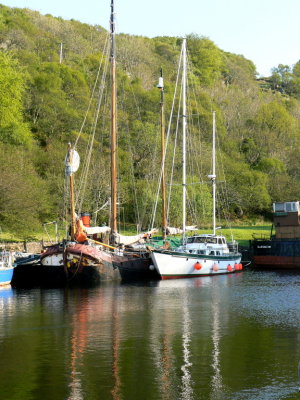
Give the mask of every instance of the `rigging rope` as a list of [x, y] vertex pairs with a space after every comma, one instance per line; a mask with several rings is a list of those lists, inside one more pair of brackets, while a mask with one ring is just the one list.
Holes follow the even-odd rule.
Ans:
[[[81, 212], [82, 206], [84, 199], [85, 194], [88, 181], [89, 167], [90, 167], [91, 159], [92, 152], [95, 139], [95, 135], [100, 112], [100, 108], [102, 104], [103, 95], [105, 87], [105, 83], [107, 75], [108, 67], [108, 62], [105, 62], [98, 93], [98, 98], [97, 105], [94, 116], [94, 120], [91, 129], [91, 133], [88, 144], [86, 154], [85, 162], [83, 166], [83, 170], [81, 175], [81, 179], [77, 196], [76, 203], [75, 203], [78, 207], [79, 212]], [[107, 45], [106, 51], [102, 56], [101, 63], [99, 67], [97, 76], [95, 84], [92, 93], [94, 95], [99, 78], [101, 66], [105, 55], [107, 60], [109, 53], [109, 48]], [[93, 99], [91, 99], [88, 110], [90, 107]], [[83, 124], [81, 130], [81, 132], [83, 128]]]
[[169, 137], [170, 135], [171, 123], [175, 105], [175, 102], [177, 91], [179, 79], [181, 67], [182, 62], [183, 50], [181, 49], [180, 57], [179, 60], [175, 87], [173, 99], [170, 116], [168, 126], [166, 140], [165, 151], [163, 157], [163, 161], [160, 170], [160, 175], [157, 189], [156, 198], [156, 199], [153, 210], [152, 215], [151, 229], [154, 229], [155, 220], [158, 201], [162, 178], [163, 170], [162, 170], [164, 163], [165, 165], [166, 154], [168, 146]]

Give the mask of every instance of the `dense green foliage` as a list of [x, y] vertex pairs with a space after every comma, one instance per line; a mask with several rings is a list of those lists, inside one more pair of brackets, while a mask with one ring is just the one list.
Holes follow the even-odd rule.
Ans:
[[[0, 226], [5, 230], [29, 232], [43, 222], [63, 216], [65, 200], [63, 163], [68, 141], [75, 143], [79, 130], [83, 130], [77, 146], [83, 160], [87, 161], [86, 146], [93, 131], [93, 120], [97, 107], [95, 97], [90, 101], [101, 58], [108, 59], [104, 49], [108, 34], [103, 28], [42, 15], [37, 12], [0, 6], [0, 159], [2, 170], [0, 185]], [[222, 167], [218, 173], [220, 183], [219, 187], [224, 197], [219, 196], [218, 210], [233, 218], [252, 218], [268, 214], [272, 201], [297, 200], [300, 196], [300, 169], [298, 161], [298, 149], [300, 138], [300, 62], [293, 67], [281, 65], [274, 69], [272, 76], [263, 81], [257, 80], [254, 64], [242, 56], [221, 51], [210, 39], [192, 34], [188, 37], [189, 79], [193, 89], [189, 102], [193, 115], [188, 146], [190, 166], [188, 172], [188, 182], [193, 183], [203, 180], [202, 184], [188, 186], [189, 208], [189, 223], [207, 224], [211, 214], [211, 191], [206, 175], [210, 173], [211, 155], [212, 110], [216, 110], [219, 154], [218, 165]], [[160, 162], [159, 91], [155, 88], [160, 66], [164, 69], [166, 114], [170, 111], [175, 84], [181, 39], [169, 37], [146, 38], [121, 34], [117, 36], [118, 88], [118, 144], [120, 220], [145, 227], [149, 226], [157, 190]], [[82, 211], [98, 210], [108, 199], [110, 194], [109, 161], [109, 97], [108, 86], [104, 92], [99, 121], [95, 131], [93, 152], [84, 199], [79, 199]], [[181, 224], [180, 186], [173, 186], [169, 220], [171, 225]], [[181, 159], [177, 149], [173, 176], [178, 182], [181, 172]], [[98, 223], [108, 222], [108, 211], [106, 207], [96, 215]], [[170, 150], [166, 161], [169, 173], [175, 138], [171, 138]], [[63, 63], [59, 60], [60, 42], [63, 42]], [[105, 73], [104, 62], [99, 69], [99, 76]]]

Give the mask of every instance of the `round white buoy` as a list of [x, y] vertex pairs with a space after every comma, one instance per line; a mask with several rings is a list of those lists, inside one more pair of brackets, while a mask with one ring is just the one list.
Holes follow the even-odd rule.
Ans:
[[149, 268], [152, 272], [155, 268], [153, 264], [152, 263], [149, 267]]

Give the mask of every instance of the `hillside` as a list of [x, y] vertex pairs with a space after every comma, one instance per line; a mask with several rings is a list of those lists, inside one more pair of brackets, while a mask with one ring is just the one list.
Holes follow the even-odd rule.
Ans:
[[[104, 51], [108, 33], [101, 26], [90, 26], [74, 20], [68, 21], [25, 9], [13, 9], [0, 5], [0, 161], [2, 167], [0, 185], [0, 226], [3, 231], [18, 232], [25, 236], [41, 226], [43, 222], [64, 218], [66, 213], [66, 190], [64, 182], [64, 160], [68, 142], [74, 143], [86, 116], [86, 124], [78, 142], [78, 148], [83, 160], [93, 124], [94, 110], [88, 108], [100, 60], [107, 58]], [[209, 39], [191, 34], [188, 38], [190, 78], [194, 87], [193, 109], [197, 110], [197, 129], [191, 129], [190, 159], [198, 168], [189, 171], [189, 180], [199, 180], [198, 170], [205, 175], [209, 173], [212, 121], [211, 112], [216, 109], [221, 182], [226, 179], [226, 185], [220, 185], [227, 194], [226, 199], [219, 198], [218, 207], [220, 218], [226, 201], [226, 215], [239, 220], [267, 217], [273, 201], [294, 200], [300, 198], [300, 179], [298, 157], [300, 137], [300, 62], [292, 68], [281, 65], [275, 68], [272, 76], [258, 81], [254, 64], [242, 56], [222, 51]], [[119, 181], [119, 198], [121, 221], [146, 227], [150, 222], [159, 171], [159, 92], [156, 87], [159, 70], [163, 68], [165, 81], [166, 113], [170, 111], [181, 42], [180, 38], [166, 37], [148, 38], [121, 34], [117, 36], [118, 87]], [[104, 93], [105, 106], [101, 113], [104, 118], [95, 131], [95, 149], [84, 198], [80, 199], [84, 212], [98, 209], [109, 199], [109, 96]], [[211, 214], [210, 202], [211, 196], [209, 184], [189, 188], [189, 198], [194, 200], [198, 224], [206, 225]], [[179, 203], [171, 205], [170, 216], [171, 224], [180, 224], [181, 218], [179, 189], [174, 189]], [[106, 223], [108, 209], [97, 214], [97, 223]], [[63, 42], [63, 58], [60, 64], [60, 46]], [[180, 176], [180, 159], [174, 167]], [[189, 212], [190, 224], [194, 212]]]

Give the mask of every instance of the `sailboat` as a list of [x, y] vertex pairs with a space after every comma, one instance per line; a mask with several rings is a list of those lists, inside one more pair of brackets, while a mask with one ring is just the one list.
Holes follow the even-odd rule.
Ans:
[[205, 275], [213, 275], [218, 274], [231, 273], [242, 269], [241, 260], [241, 255], [238, 251], [236, 242], [230, 247], [223, 235], [216, 235], [216, 165], [215, 142], [216, 131], [215, 128], [215, 111], [213, 114], [213, 169], [212, 174], [208, 176], [212, 183], [213, 193], [213, 234], [194, 235], [187, 238], [186, 235], [186, 122], [187, 115], [186, 110], [186, 82], [187, 78], [186, 55], [186, 39], [183, 39], [182, 48], [182, 67], [183, 71], [182, 80], [182, 139], [183, 143], [182, 158], [182, 197], [183, 231], [182, 245], [174, 250], [160, 249], [154, 249], [151, 254], [152, 261], [161, 278], [166, 279], [192, 277], [197, 277]]
[[110, 228], [106, 226], [105, 230], [110, 232], [110, 243], [108, 244], [90, 238], [96, 233], [102, 232], [100, 227], [90, 228], [83, 223], [82, 219], [76, 216], [74, 196], [74, 174], [79, 167], [80, 156], [70, 143], [65, 163], [66, 167], [66, 175], [69, 179], [70, 195], [70, 208], [71, 222], [69, 239], [48, 248], [41, 256], [41, 264], [45, 267], [49, 267], [51, 272], [54, 267], [63, 268], [67, 280], [80, 281], [77, 283], [102, 280], [120, 280], [123, 276], [134, 278], [136, 272], [146, 278], [157, 277], [157, 273], [151, 265], [151, 260], [145, 248], [140, 251], [126, 251], [125, 245], [141, 240], [145, 234], [141, 234], [133, 237], [123, 237], [117, 231], [117, 164], [116, 160], [117, 146], [116, 117], [116, 71], [115, 48], [115, 23], [114, 0], [111, 0], [110, 39], [111, 90], [111, 201]]

